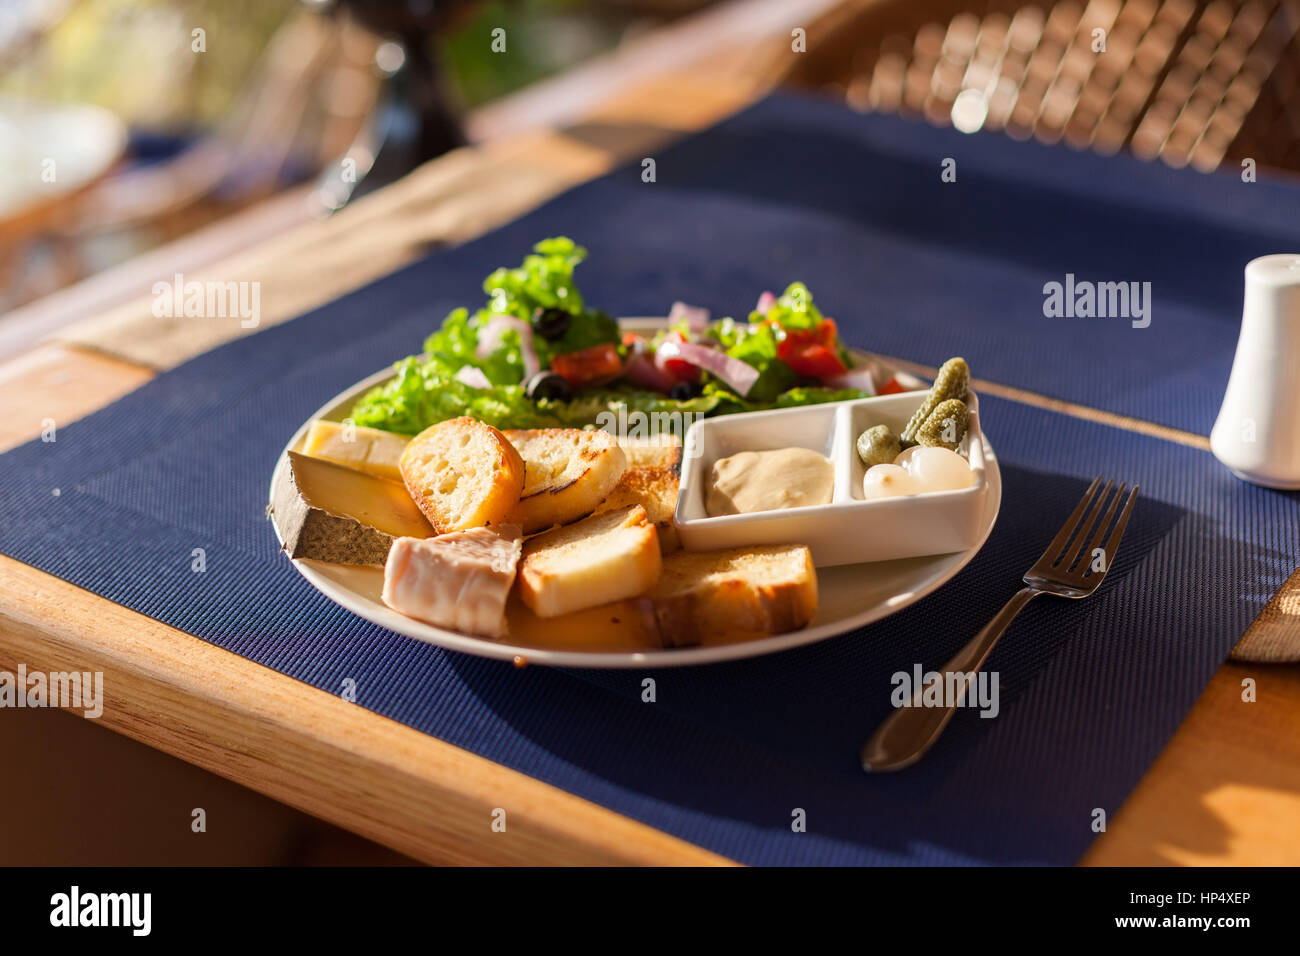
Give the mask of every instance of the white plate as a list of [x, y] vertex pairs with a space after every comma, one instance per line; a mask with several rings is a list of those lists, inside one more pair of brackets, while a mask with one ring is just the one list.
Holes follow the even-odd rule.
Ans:
[[[983, 505], [982, 530], [974, 547], [952, 554], [818, 568], [819, 609], [810, 625], [798, 631], [756, 639], [710, 641], [695, 647], [668, 649], [645, 648], [627, 617], [613, 605], [547, 622], [534, 617], [513, 600], [510, 613], [511, 637], [506, 642], [476, 637], [418, 622], [389, 609], [381, 600], [383, 573], [380, 569], [344, 566], [303, 559], [292, 562], [304, 577], [325, 596], [369, 621], [392, 631], [453, 650], [484, 657], [557, 666], [605, 668], [645, 668], [694, 665], [743, 659], [777, 652], [821, 641], [875, 622], [910, 606], [951, 579], [977, 554], [994, 526], [1001, 502], [1000, 470], [992, 446], [984, 434], [985, 480], [988, 486]], [[272, 501], [277, 484], [285, 479], [286, 452], [299, 448], [311, 421], [321, 418], [341, 420], [362, 393], [393, 376], [390, 368], [364, 379], [329, 402], [298, 429], [280, 457], [272, 478]], [[652, 330], [655, 320], [623, 319], [625, 329]], [[878, 359], [854, 350], [855, 359], [879, 365]]]

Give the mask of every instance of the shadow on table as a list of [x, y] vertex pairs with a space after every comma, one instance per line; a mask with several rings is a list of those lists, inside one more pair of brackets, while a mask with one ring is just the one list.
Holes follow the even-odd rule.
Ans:
[[[807, 809], [810, 833], [853, 845], [850, 861], [892, 858], [1066, 863], [1076, 860], [1094, 836], [1089, 825], [1094, 807], [1113, 813], [1165, 744], [1228, 651], [1194, 635], [1205, 623], [1202, 569], [1219, 560], [1244, 562], [1232, 577], [1249, 581], [1278, 557], [1220, 537], [1208, 518], [1150, 499], [1140, 499], [1112, 572], [1100, 592], [1086, 601], [1038, 600], [1018, 619], [986, 667], [1000, 676], [1000, 714], [993, 720], [962, 710], [926, 760], [903, 773], [870, 777], [858, 770], [855, 755], [864, 738], [890, 711], [891, 675], [915, 666], [936, 670], [1005, 602], [1087, 486], [1079, 480], [1003, 465], [1004, 505], [997, 527], [981, 554], [949, 584], [925, 600], [871, 627], [803, 649], [732, 664], [663, 671], [526, 671], [518, 676], [567, 698], [560, 710], [582, 715], [583, 734], [573, 734], [573, 722], [539, 722], [533, 693], [515, 694], [491, 675], [498, 664], [455, 655], [453, 665], [471, 688], [512, 727], [556, 757], [610, 785], [596, 800], [653, 824], [668, 825], [662, 804], [788, 838], [792, 807]], [[1224, 632], [1253, 617], [1259, 606], [1245, 599], [1229, 610]], [[656, 703], [641, 703], [642, 680], [656, 679]], [[1204, 853], [1222, 841], [1207, 814]]]

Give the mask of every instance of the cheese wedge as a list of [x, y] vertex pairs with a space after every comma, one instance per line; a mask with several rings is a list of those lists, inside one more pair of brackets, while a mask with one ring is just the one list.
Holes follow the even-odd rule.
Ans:
[[394, 537], [424, 538], [435, 533], [403, 485], [316, 458], [289, 451], [286, 475], [277, 485], [271, 511], [286, 553], [292, 558], [306, 558], [348, 565], [383, 566]]
[[372, 428], [322, 420], [313, 421], [303, 442], [302, 453], [315, 458], [319, 458], [397, 482], [403, 481], [398, 462], [410, 440], [408, 436]]
[[444, 534], [428, 539], [399, 538], [394, 542], [386, 564], [382, 599], [387, 606], [405, 615], [436, 626], [494, 638], [506, 636], [506, 602], [515, 579], [521, 548], [521, 531], [518, 525], [497, 525]]

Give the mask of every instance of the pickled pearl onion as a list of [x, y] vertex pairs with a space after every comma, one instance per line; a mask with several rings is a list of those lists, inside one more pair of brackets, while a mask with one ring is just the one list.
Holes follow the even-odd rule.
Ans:
[[911, 495], [920, 493], [923, 489], [913, 476], [905, 469], [900, 466], [891, 464], [878, 464], [866, 470], [863, 481], [863, 496], [868, 500]]
[[960, 455], [946, 448], [918, 446], [912, 450], [904, 466], [909, 475], [927, 492], [958, 490], [974, 485], [975, 477], [968, 464]]

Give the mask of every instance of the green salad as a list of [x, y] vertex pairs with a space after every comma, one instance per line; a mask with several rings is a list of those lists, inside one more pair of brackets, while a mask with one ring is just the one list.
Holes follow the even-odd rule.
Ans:
[[624, 332], [610, 315], [587, 304], [573, 279], [588, 251], [564, 236], [542, 240], [517, 268], [498, 268], [482, 284], [488, 301], [475, 311], [455, 308], [425, 341], [422, 354], [396, 362], [396, 377], [367, 392], [355, 405], [351, 418], [358, 424], [410, 435], [447, 419], [468, 415], [498, 428], [582, 427], [595, 424], [602, 413], [684, 413], [712, 415], [839, 401], [877, 393], [867, 368], [855, 368], [832, 320], [821, 314], [803, 283], [793, 283], [780, 296], [764, 292], [744, 321], [728, 317], [711, 323], [707, 311], [675, 302], [666, 328], [652, 336]]

